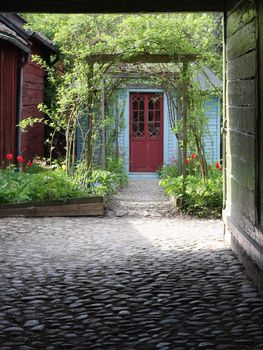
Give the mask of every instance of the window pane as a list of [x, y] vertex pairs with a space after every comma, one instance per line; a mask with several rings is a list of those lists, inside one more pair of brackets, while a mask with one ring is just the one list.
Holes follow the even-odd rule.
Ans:
[[133, 101], [133, 110], [138, 110], [138, 102], [136, 98], [134, 98]]
[[144, 98], [142, 97], [141, 96], [139, 104], [139, 108], [140, 110], [144, 110]]
[[160, 120], [160, 111], [155, 111], [155, 120], [159, 122]]
[[137, 122], [138, 120], [138, 112], [134, 111], [136, 112], [133, 112], [133, 122]]

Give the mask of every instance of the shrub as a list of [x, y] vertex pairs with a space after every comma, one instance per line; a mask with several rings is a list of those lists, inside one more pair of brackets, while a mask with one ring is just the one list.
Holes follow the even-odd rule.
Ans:
[[124, 164], [122, 160], [117, 160], [109, 159], [108, 164], [108, 170], [97, 169], [86, 174], [86, 181], [83, 182], [82, 161], [78, 164], [73, 175], [71, 176], [66, 175], [65, 166], [65, 162], [55, 162], [51, 165], [47, 166], [45, 159], [34, 159], [34, 162], [29, 161], [26, 163], [21, 155], [18, 167], [13, 162], [14, 158], [12, 154], [8, 154], [6, 157], [8, 164], [7, 168], [0, 170], [0, 203], [11, 203], [53, 200], [66, 201], [71, 198], [77, 198], [95, 195], [106, 196], [114, 192], [119, 185], [124, 186], [127, 181], [127, 176], [124, 172]]
[[217, 170], [212, 169], [209, 173], [209, 177], [205, 180], [196, 175], [189, 175], [186, 177], [185, 188], [185, 193], [183, 189], [183, 176], [175, 177], [169, 176], [160, 181], [160, 185], [164, 187], [165, 193], [169, 196], [173, 196], [182, 199], [182, 212], [186, 214], [199, 216], [200, 217], [220, 217], [221, 215], [223, 199], [222, 184], [223, 186], [221, 173]]
[[108, 194], [110, 194], [114, 192], [116, 188], [116, 178], [115, 174], [105, 170], [98, 169], [93, 171], [90, 178], [89, 179], [89, 186], [93, 194], [104, 196]]
[[177, 162], [178, 161], [174, 160], [170, 163], [167, 163], [163, 165], [159, 171], [158, 171], [160, 178], [164, 179], [168, 177], [177, 177], [178, 175], [178, 167]]
[[59, 167], [51, 168], [35, 163], [26, 167], [24, 171], [18, 169], [14, 166], [10, 164], [9, 168], [0, 170], [0, 203], [12, 203], [36, 201], [56, 200], [65, 202], [71, 198], [80, 198], [94, 195], [105, 196], [114, 192], [119, 184], [124, 184], [124, 178], [121, 173], [115, 173], [101, 169], [93, 170], [88, 179], [86, 188], [84, 187], [78, 177], [71, 176], [67, 176], [65, 170]]
[[115, 174], [115, 178], [118, 183], [121, 187], [123, 187], [127, 184], [128, 180], [128, 177], [124, 170], [124, 160], [120, 158], [118, 159], [108, 158], [107, 166], [107, 170], [114, 174]]
[[23, 172], [19, 172], [14, 169], [9, 169], [5, 170], [1, 170], [0, 183], [0, 203], [9, 203], [33, 201], [57, 200], [62, 201], [66, 201], [71, 198], [78, 197], [84, 197], [92, 195], [90, 190], [85, 190], [79, 186], [77, 182], [71, 177], [66, 176], [65, 172], [61, 170], [47, 170], [44, 172], [31, 173]]

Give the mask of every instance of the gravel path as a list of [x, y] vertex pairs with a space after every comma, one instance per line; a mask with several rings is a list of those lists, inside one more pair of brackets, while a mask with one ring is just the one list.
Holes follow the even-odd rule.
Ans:
[[138, 349], [174, 350], [193, 349], [229, 350], [234, 349], [263, 349], [263, 300], [247, 278], [241, 266], [222, 240], [222, 222], [213, 220], [177, 219], [95, 218], [48, 218], [44, 219], [0, 219], [1, 234], [0, 257], [0, 349], [31, 350], [74, 349], [93, 350], [121, 349], [125, 350]]
[[169, 197], [164, 194], [164, 190], [159, 184], [160, 179], [142, 179], [133, 180], [129, 179], [127, 186], [114, 194], [107, 204], [108, 212], [108, 216], [115, 216], [122, 217], [120, 216], [143, 217], [168, 217], [175, 216], [177, 212], [175, 205], [170, 201]]

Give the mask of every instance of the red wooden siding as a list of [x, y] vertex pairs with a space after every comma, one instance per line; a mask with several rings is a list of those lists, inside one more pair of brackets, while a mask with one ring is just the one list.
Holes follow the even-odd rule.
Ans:
[[[22, 119], [29, 117], [36, 117], [43, 118], [43, 114], [39, 112], [37, 106], [44, 101], [44, 72], [42, 68], [37, 64], [29, 59], [29, 62], [24, 66], [23, 71], [23, 82], [22, 105]], [[45, 149], [44, 145], [45, 137], [45, 126], [39, 122], [32, 127], [28, 128], [27, 132], [21, 133], [21, 148], [23, 156], [26, 160], [32, 160], [35, 156], [39, 156], [43, 157], [45, 154]], [[43, 52], [40, 50], [32, 48], [32, 54], [35, 55], [44, 56]]]
[[16, 146], [17, 124], [17, 115], [18, 99], [17, 95], [18, 73], [18, 68], [22, 53], [14, 46], [4, 41], [0, 41], [0, 162], [3, 162], [7, 153], [11, 153], [15, 155], [17, 150]]
[[155, 93], [132, 93], [130, 96], [130, 172], [154, 172], [162, 165], [163, 161], [163, 96]]

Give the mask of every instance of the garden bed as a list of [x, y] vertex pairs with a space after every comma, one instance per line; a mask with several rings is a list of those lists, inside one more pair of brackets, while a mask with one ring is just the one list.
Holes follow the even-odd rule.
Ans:
[[86, 198], [71, 199], [66, 202], [57, 201], [53, 200], [52, 201], [32, 202], [17, 203], [3, 204], [0, 205], [0, 217], [15, 217], [19, 216], [32, 217], [63, 217], [72, 216], [70, 217], [79, 216], [104, 216], [104, 202], [103, 197], [88, 197]]

